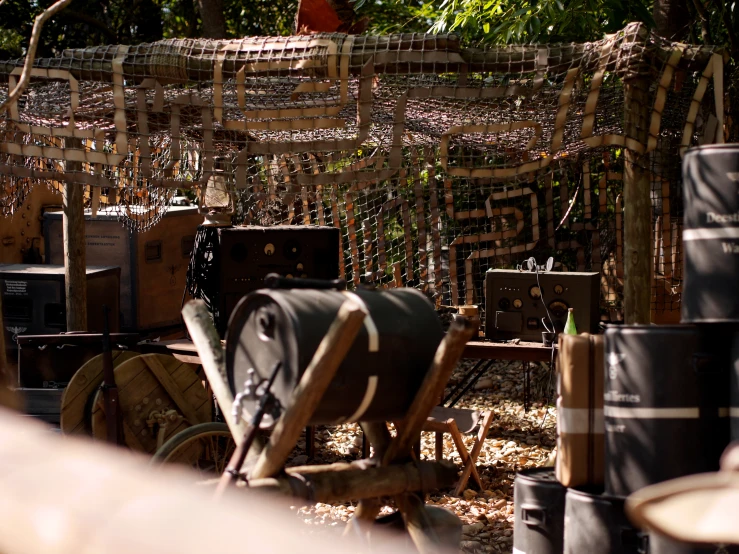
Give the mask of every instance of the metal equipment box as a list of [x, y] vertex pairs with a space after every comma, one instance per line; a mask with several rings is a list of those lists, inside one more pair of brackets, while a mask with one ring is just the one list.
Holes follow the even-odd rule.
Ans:
[[339, 252], [341, 237], [339, 229], [325, 226], [280, 225], [271, 227], [248, 226], [222, 228], [218, 229], [220, 256], [219, 280], [220, 284], [219, 307], [219, 332], [225, 333], [225, 326], [232, 311], [240, 299], [247, 294], [263, 287], [265, 276], [270, 273], [276, 273], [286, 277], [321, 279], [337, 279], [339, 275]]
[[[139, 331], [159, 329], [181, 325], [180, 315], [185, 285], [186, 272], [197, 228], [204, 218], [195, 207], [185, 206], [172, 206], [160, 222], [147, 232], [131, 233], [123, 225], [112, 210], [103, 210], [93, 219], [89, 210], [85, 212], [86, 253], [87, 263], [91, 265], [115, 265], [121, 267], [121, 308], [122, 320], [121, 329], [125, 331]], [[45, 214], [46, 263], [59, 264], [63, 262], [62, 215], [59, 211]]]
[[[2, 310], [6, 350], [11, 372], [10, 378], [15, 382], [17, 378], [17, 346], [15, 337], [22, 334], [46, 335], [66, 332], [66, 300], [64, 267], [53, 265], [0, 264], [0, 294], [2, 298]], [[120, 267], [88, 267], [86, 271], [87, 275], [87, 319], [89, 332], [102, 332], [104, 316], [102, 306], [107, 305], [110, 310], [109, 320], [111, 333], [119, 330], [120, 312]]]
[[[64, 266], [52, 265], [0, 264], [0, 293], [2, 297], [2, 310], [6, 336], [6, 346], [14, 343], [13, 335], [24, 334], [54, 334], [66, 331], [66, 306]], [[110, 332], [117, 332], [119, 327], [120, 287], [120, 267], [87, 267], [87, 319], [89, 332], [103, 332], [103, 304], [110, 308]]]
[[[563, 331], [566, 322], [569, 308], [573, 308], [578, 332], [598, 333], [599, 311], [600, 274], [596, 272], [540, 272], [537, 277], [536, 272], [501, 269], [492, 269], [487, 272], [485, 281], [486, 335], [488, 339], [501, 340], [518, 338], [537, 342], [542, 340], [542, 332], [546, 331], [542, 319], [557, 332]], [[552, 320], [550, 324], [547, 308]]]

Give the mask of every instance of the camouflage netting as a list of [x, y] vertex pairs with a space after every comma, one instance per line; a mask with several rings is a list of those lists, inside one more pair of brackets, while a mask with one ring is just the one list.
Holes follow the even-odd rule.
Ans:
[[[625, 147], [647, 161], [652, 190], [654, 266], [653, 310], [670, 312], [679, 306], [681, 275], [681, 154], [687, 146], [718, 140], [722, 123], [722, 55], [713, 49], [665, 42], [636, 23], [598, 43], [465, 48], [451, 35], [344, 36], [326, 35], [242, 39], [230, 41], [172, 40], [135, 46], [110, 46], [67, 51], [59, 58], [37, 60], [30, 87], [0, 118], [0, 209], [11, 214], [34, 184], [85, 184], [92, 208], [114, 205], [129, 228], [143, 230], [159, 221], [177, 189], [195, 189], [206, 208], [233, 205], [237, 224], [331, 224], [343, 230], [343, 274], [352, 285], [416, 286], [434, 297], [438, 305], [482, 304], [484, 273], [488, 268], [513, 267], [532, 255], [541, 263], [552, 255], [561, 269], [601, 271], [603, 317], [620, 320], [622, 299], [622, 196]], [[628, 134], [625, 129], [625, 82], [641, 86], [645, 111]], [[22, 60], [0, 63], [0, 101], [17, 81]]]

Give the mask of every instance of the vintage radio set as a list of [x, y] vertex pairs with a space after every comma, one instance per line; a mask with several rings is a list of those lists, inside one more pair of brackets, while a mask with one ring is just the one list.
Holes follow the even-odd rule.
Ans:
[[219, 241], [219, 315], [218, 322], [219, 332], [224, 333], [229, 316], [240, 299], [245, 295], [264, 286], [264, 279], [268, 273], [276, 273], [282, 276], [315, 279], [337, 279], [339, 275], [340, 230], [334, 227], [281, 225], [269, 227], [252, 226], [238, 227], [223, 227], [218, 229]]
[[[17, 379], [19, 357], [16, 339], [17, 335], [48, 335], [66, 332], [66, 303], [64, 266], [52, 265], [0, 264], [0, 293], [2, 297], [2, 309], [6, 354], [13, 380]], [[119, 328], [120, 288], [120, 267], [87, 267], [87, 319], [89, 332], [102, 332], [104, 316], [102, 306], [106, 305], [110, 310], [110, 332], [117, 332]], [[40, 357], [48, 360], [47, 366], [54, 368], [64, 366], [68, 361], [49, 351]], [[45, 364], [39, 358], [36, 363], [26, 364], [32, 374]], [[40, 383], [51, 378], [39, 378], [38, 382], [28, 386], [44, 386]]]
[[[187, 269], [197, 229], [203, 218], [196, 207], [184, 206], [171, 206], [160, 223], [148, 231], [131, 233], [123, 226], [114, 210], [107, 208], [101, 211], [93, 218], [89, 210], [85, 211], [86, 259], [88, 264], [119, 266], [121, 270], [121, 328], [126, 331], [149, 331], [182, 325], [180, 313]], [[44, 227], [47, 263], [60, 264], [64, 262], [61, 212], [46, 212]]]
[[[496, 340], [504, 340], [516, 338], [538, 342], [542, 340], [542, 332], [548, 331], [541, 319], [557, 333], [563, 330], [566, 322], [569, 308], [573, 308], [578, 332], [597, 333], [599, 321], [599, 296], [600, 274], [595, 272], [565, 272], [539, 271], [538, 279], [535, 271], [492, 269], [487, 272], [485, 282], [486, 338]], [[547, 308], [552, 320], [550, 324]]]

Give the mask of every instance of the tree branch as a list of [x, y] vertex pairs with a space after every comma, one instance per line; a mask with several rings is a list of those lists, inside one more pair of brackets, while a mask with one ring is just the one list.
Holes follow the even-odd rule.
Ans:
[[699, 17], [701, 21], [701, 36], [704, 43], [708, 45], [713, 43], [712, 42], [708, 21], [709, 16], [708, 15], [705, 7], [700, 0], [693, 0], [693, 4]]
[[725, 3], [720, 0], [713, 0], [716, 7], [721, 13], [723, 21], [727, 31], [732, 55], [733, 58], [737, 53], [737, 38], [733, 28], [730, 15], [726, 8]]
[[[15, 88], [9, 92], [8, 96], [0, 106], [0, 112], [4, 111], [7, 106], [18, 99], [25, 89], [29, 81], [42, 28], [46, 21], [69, 4], [72, 0], [59, 0], [38, 15], [35, 20], [21, 77]], [[6, 0], [0, 0], [0, 5]]]

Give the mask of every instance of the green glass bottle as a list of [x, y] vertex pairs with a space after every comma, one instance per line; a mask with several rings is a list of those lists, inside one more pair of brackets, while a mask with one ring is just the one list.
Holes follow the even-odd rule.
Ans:
[[564, 333], [567, 334], [577, 335], [578, 333], [575, 323], [574, 312], [574, 308], [568, 308], [568, 314], [564, 330]]

